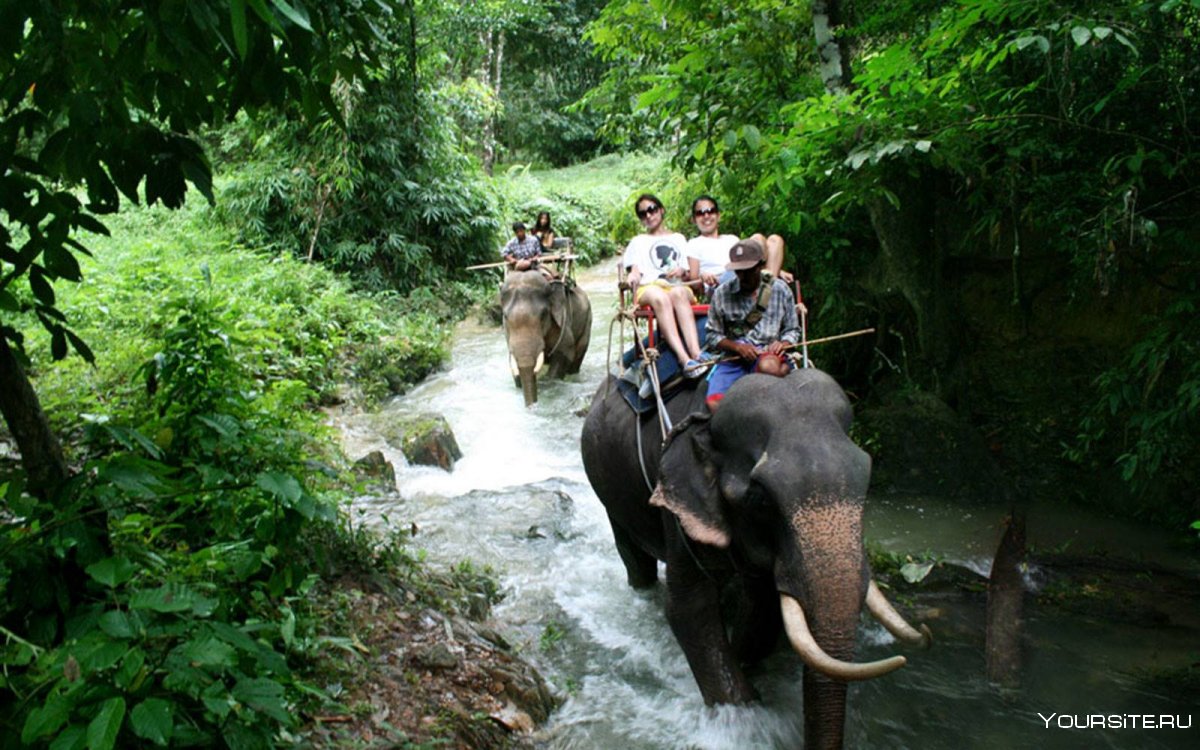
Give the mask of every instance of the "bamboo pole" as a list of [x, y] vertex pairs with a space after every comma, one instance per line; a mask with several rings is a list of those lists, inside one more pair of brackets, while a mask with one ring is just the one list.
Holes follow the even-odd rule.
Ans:
[[[806, 342], [807, 346], [830, 342], [873, 333], [875, 332], [875, 328], [869, 328], [846, 333], [809, 340]], [[715, 361], [706, 362], [690, 369], [696, 369], [710, 365], [728, 361], [734, 361], [741, 358], [737, 355], [730, 355], [721, 358]], [[802, 344], [789, 344], [784, 347], [784, 351], [793, 349]]]
[[[557, 262], [574, 260], [580, 257], [573, 254], [565, 253], [563, 254], [545, 255], [529, 259], [541, 262]], [[507, 260], [502, 261], [465, 267], [465, 270], [477, 270], [503, 267], [509, 264]]]

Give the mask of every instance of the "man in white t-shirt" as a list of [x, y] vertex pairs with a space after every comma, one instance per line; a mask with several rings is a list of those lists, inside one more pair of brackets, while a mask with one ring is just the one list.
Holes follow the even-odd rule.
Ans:
[[[734, 274], [726, 270], [730, 248], [740, 240], [736, 235], [719, 233], [720, 210], [715, 199], [707, 195], [703, 195], [694, 200], [692, 207], [692, 220], [701, 234], [688, 241], [689, 281], [709, 297], [717, 285], [732, 278]], [[765, 237], [759, 232], [749, 238], [757, 241], [765, 250], [765, 271], [770, 273], [772, 278], [780, 278], [787, 283], [792, 282], [792, 275], [781, 270], [785, 254], [785, 245], [781, 236], [775, 234]]]
[[643, 233], [633, 238], [626, 247], [622, 261], [628, 272], [626, 278], [636, 304], [650, 306], [654, 312], [660, 334], [683, 366], [685, 376], [695, 378], [703, 374], [700, 364], [705, 360], [701, 347], [691, 306], [696, 298], [687, 284], [688, 272], [685, 237], [681, 234], [671, 231], [665, 226], [663, 205], [654, 195], [642, 194], [635, 203], [635, 212], [644, 229]]

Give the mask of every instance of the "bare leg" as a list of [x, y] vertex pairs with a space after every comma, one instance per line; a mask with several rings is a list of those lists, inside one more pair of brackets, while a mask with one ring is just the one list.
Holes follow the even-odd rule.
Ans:
[[770, 272], [773, 277], [781, 279], [790, 284], [793, 279], [792, 274], [781, 269], [785, 258], [785, 244], [783, 238], [775, 233], [766, 238], [761, 233], [757, 233], [750, 238], [758, 241], [765, 249], [765, 270]]
[[693, 297], [687, 289], [681, 288], [674, 288], [669, 294], [675, 313], [676, 323], [686, 345], [689, 355], [687, 359], [681, 360], [681, 364], [690, 359], [697, 359], [700, 355], [701, 350], [698, 337], [692, 305]]
[[681, 364], [691, 359], [680, 337], [671, 299], [661, 287], [648, 287], [640, 296], [640, 303], [649, 305], [654, 312], [657, 322], [659, 334], [663, 338], [679, 360]]

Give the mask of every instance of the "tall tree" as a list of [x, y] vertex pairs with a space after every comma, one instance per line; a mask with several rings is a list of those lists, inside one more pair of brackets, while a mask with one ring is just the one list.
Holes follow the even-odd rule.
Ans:
[[66, 314], [57, 308], [54, 283], [81, 279], [76, 253], [88, 253], [80, 234], [107, 232], [97, 217], [118, 211], [121, 199], [179, 207], [190, 184], [212, 202], [212, 176], [207, 156], [193, 135], [199, 127], [220, 123], [242, 110], [287, 109], [298, 103], [309, 116], [325, 110], [338, 117], [329, 89], [337, 77], [353, 78], [372, 56], [380, 25], [393, 17], [393, 0], [364, 4], [349, 0], [315, 3], [299, 0], [152, 0], [148, 2], [61, 0], [37, 3], [3, 0], [0, 4], [0, 216], [0, 392], [0, 409], [21, 450], [26, 472], [47, 493], [66, 475], [60, 445], [48, 427], [22, 365], [25, 355], [16, 316], [33, 314], [50, 333], [53, 357], [66, 357], [69, 345], [89, 362], [93, 356], [86, 343], [71, 332]]

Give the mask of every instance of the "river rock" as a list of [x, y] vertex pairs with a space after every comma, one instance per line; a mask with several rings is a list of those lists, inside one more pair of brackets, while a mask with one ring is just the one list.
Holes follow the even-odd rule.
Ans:
[[1010, 501], [1013, 496], [1013, 487], [989, 452], [983, 437], [936, 396], [925, 391], [907, 390], [893, 396], [886, 402], [861, 409], [855, 414], [859, 424], [856, 431], [860, 443], [873, 457], [872, 487], [889, 492], [938, 495], [985, 501]]
[[390, 488], [395, 488], [395, 472], [394, 467], [386, 458], [381, 451], [375, 450], [354, 462], [354, 470], [356, 474], [363, 478], [377, 482]]
[[410, 464], [436, 466], [449, 471], [463, 454], [445, 417], [437, 414], [418, 414], [405, 417], [388, 416], [387, 424], [379, 424], [379, 430], [389, 444], [401, 450]]
[[413, 650], [410, 657], [414, 665], [427, 669], [456, 669], [460, 663], [458, 657], [450, 651], [449, 647], [442, 643], [437, 643], [432, 645], [419, 647]]

